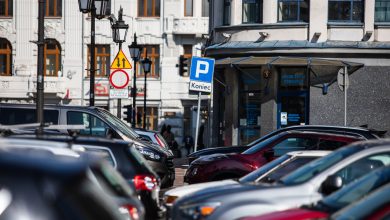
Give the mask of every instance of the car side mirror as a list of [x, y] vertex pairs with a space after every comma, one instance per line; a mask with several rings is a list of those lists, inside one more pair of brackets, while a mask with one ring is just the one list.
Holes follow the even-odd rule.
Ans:
[[343, 185], [343, 181], [341, 177], [337, 175], [329, 175], [326, 180], [322, 183], [321, 187], [321, 191], [324, 195], [328, 195], [340, 189]]

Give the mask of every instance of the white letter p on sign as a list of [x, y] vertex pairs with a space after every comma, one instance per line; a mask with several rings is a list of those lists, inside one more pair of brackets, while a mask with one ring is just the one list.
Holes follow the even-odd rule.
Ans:
[[[199, 60], [197, 62], [195, 76], [197, 78], [199, 78], [199, 74], [207, 74], [209, 71], [209, 63], [205, 61]], [[201, 68], [203, 65], [203, 69]]]

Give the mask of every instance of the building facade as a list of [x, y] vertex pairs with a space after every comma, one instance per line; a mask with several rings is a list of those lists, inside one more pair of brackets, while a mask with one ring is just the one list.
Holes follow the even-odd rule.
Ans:
[[275, 129], [289, 125], [312, 124], [359, 126], [365, 125], [372, 129], [383, 130], [390, 130], [390, 25], [390, 1], [384, 0], [215, 0], [211, 2], [210, 21], [211, 32], [208, 37], [205, 55], [216, 59], [212, 107], [212, 145], [245, 144]]
[[[123, 7], [123, 19], [129, 26], [126, 42], [122, 46], [122, 50], [134, 67], [127, 47], [131, 43], [136, 32], [138, 44], [142, 45], [144, 49], [142, 57], [148, 56], [152, 61], [152, 70], [147, 76], [147, 129], [158, 130], [164, 124], [171, 125], [179, 143], [185, 135], [193, 135], [194, 131], [193, 117], [197, 98], [188, 93], [188, 72], [180, 73], [178, 67], [180, 54], [187, 58], [195, 55], [200, 56], [202, 47], [202, 36], [208, 33], [208, 19], [209, 5], [207, 0], [198, 1], [192, 0], [110, 0], [107, 14], [113, 14], [117, 17], [118, 10]], [[91, 20], [89, 14], [82, 14], [79, 10], [77, 0], [47, 0], [45, 4], [45, 37], [46, 41], [44, 58], [45, 62], [44, 79], [45, 104], [64, 104], [89, 105], [89, 64], [90, 26]], [[36, 95], [37, 61], [37, 46], [33, 42], [37, 40], [38, 14], [38, 1], [24, 0], [2, 0], [0, 6], [0, 102], [19, 103], [33, 103]], [[113, 114], [117, 114], [117, 99], [109, 99], [109, 86], [110, 65], [120, 48], [112, 40], [110, 21], [104, 18], [96, 21], [95, 33], [96, 37], [95, 61], [97, 70], [95, 74], [95, 105], [110, 110]], [[143, 114], [144, 78], [143, 72], [138, 63], [137, 78], [137, 106], [138, 116]], [[133, 102], [129, 99], [122, 99], [122, 105], [128, 105]], [[142, 125], [142, 117], [137, 117], [137, 127]], [[134, 69], [127, 71], [132, 79]]]

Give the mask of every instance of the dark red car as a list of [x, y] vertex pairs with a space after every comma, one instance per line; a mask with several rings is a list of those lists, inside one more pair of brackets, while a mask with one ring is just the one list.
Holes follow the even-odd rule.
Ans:
[[350, 136], [319, 132], [301, 131], [287, 131], [271, 137], [253, 146], [244, 152], [237, 154], [215, 154], [199, 158], [191, 163], [184, 177], [184, 181], [191, 184], [232, 178], [238, 178], [251, 172], [262, 166], [272, 160], [288, 152], [302, 150], [334, 150], [340, 147], [362, 139]]

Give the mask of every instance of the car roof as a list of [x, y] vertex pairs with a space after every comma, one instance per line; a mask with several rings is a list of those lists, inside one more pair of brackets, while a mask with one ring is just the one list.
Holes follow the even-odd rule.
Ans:
[[[47, 107], [48, 109], [53, 108], [64, 109], [62, 108], [71, 109], [88, 109], [92, 110], [99, 109], [104, 109], [99, 107], [93, 106], [87, 106], [73, 105], [69, 105], [49, 104], [45, 104], [44, 106], [45, 110]], [[36, 105], [34, 104], [23, 104], [5, 103], [0, 103], [0, 107], [12, 107], [31, 108], [36, 108]]]
[[290, 130], [286, 131], [282, 131], [280, 134], [280, 135], [291, 134], [301, 134], [305, 136], [314, 136], [331, 137], [341, 137], [357, 139], [361, 139], [361, 137], [353, 136], [355, 135], [343, 134], [335, 133], [323, 131], [317, 131], [299, 130]]
[[295, 151], [289, 152], [286, 154], [295, 157], [313, 156], [320, 157], [327, 155], [334, 151], [317, 150], [314, 150], [310, 151]]

